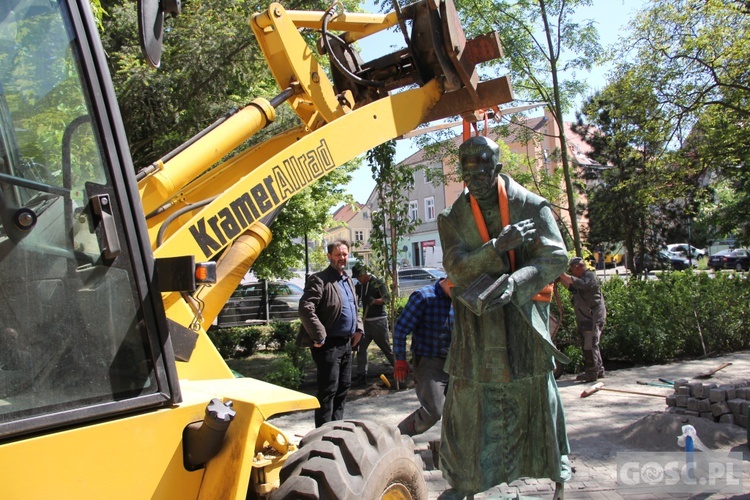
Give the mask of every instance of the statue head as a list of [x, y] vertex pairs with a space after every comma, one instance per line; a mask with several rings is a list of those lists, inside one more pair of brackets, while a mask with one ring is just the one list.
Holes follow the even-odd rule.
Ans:
[[459, 150], [460, 173], [471, 194], [478, 199], [484, 199], [496, 196], [497, 188], [497, 176], [503, 166], [499, 162], [499, 146], [493, 141], [483, 136], [476, 136], [470, 138], [460, 145]]

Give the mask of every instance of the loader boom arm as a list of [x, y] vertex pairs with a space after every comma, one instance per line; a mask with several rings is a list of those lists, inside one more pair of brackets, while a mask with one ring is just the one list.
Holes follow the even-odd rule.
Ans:
[[[332, 170], [384, 142], [405, 135], [424, 123], [454, 115], [471, 115], [474, 111], [511, 101], [513, 95], [507, 77], [478, 83], [475, 65], [503, 54], [496, 36], [486, 36], [467, 41], [463, 36], [452, 1], [437, 2], [426, 0], [408, 6], [398, 15], [349, 14], [330, 10], [323, 12], [286, 11], [278, 2], [252, 18], [251, 26], [282, 93], [274, 100], [258, 99], [195, 144], [156, 168], [138, 184], [146, 213], [159, 213], [147, 220], [156, 257], [190, 254], [201, 260], [213, 259], [243, 234], [264, 232], [264, 218], [269, 218], [294, 195]], [[408, 21], [412, 28], [406, 39], [411, 41], [407, 48], [365, 64], [349, 44]], [[297, 113], [302, 125], [234, 157], [204, 173], [228, 152], [275, 119], [275, 107], [284, 101]], [[219, 269], [220, 286], [201, 291], [201, 302], [205, 304], [200, 320], [204, 327], [210, 324], [245, 272]], [[333, 83], [300, 32], [301, 27], [321, 31], [320, 47], [332, 59]], [[232, 261], [247, 270], [268, 241], [256, 238], [250, 254]], [[168, 307], [184, 307], [177, 298], [164, 297]], [[170, 316], [191, 317], [188, 312]], [[184, 209], [175, 219], [169, 217]], [[337, 30], [347, 31], [332, 37]], [[359, 135], [350, 131], [368, 131]]]
[[[495, 34], [466, 41], [451, 0], [422, 0], [386, 15], [344, 13], [333, 8], [323, 12], [288, 11], [276, 2], [249, 21], [279, 89], [277, 96], [256, 99], [134, 175], [127, 136], [89, 0], [7, 0], [8, 8], [0, 10], [0, 311], [0, 468], [6, 476], [1, 489], [7, 498], [266, 498], [280, 483], [280, 469], [297, 447], [267, 419], [275, 414], [316, 408], [317, 398], [250, 378], [236, 378], [205, 331], [271, 237], [270, 225], [287, 200], [337, 167], [385, 141], [400, 137], [427, 122], [509, 102], [513, 97], [507, 77], [480, 83], [475, 66], [502, 55]], [[138, 0], [140, 27], [148, 36], [143, 45], [150, 63], [159, 65], [164, 11], [179, 12], [177, 0]], [[407, 48], [364, 62], [352, 44], [395, 25], [403, 31]], [[275, 119], [278, 106], [291, 106], [300, 124], [238, 154], [232, 153]], [[180, 277], [193, 262], [217, 261], [217, 280], [213, 286], [186, 287]], [[328, 68], [299, 32], [308, 28], [321, 33], [318, 52], [331, 61]]]

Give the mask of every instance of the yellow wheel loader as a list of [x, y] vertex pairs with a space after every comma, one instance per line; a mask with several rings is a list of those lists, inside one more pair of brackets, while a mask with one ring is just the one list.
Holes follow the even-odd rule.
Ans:
[[[139, 172], [135, 172], [103, 50], [87, 0], [5, 0], [0, 10], [0, 499], [158, 499], [313, 498], [328, 499], [423, 498], [427, 492], [412, 441], [388, 426], [354, 421], [333, 422], [307, 435], [297, 448], [283, 431], [267, 421], [275, 414], [317, 408], [316, 398], [249, 378], [235, 378], [204, 332], [270, 239], [272, 220], [287, 200], [331, 170], [386, 141], [406, 134], [421, 124], [456, 115], [468, 116], [513, 99], [507, 77], [479, 82], [475, 65], [502, 56], [496, 35], [465, 39], [452, 0], [422, 0], [387, 14], [351, 14], [334, 6], [323, 12], [289, 11], [275, 2], [248, 20], [279, 87], [278, 96], [259, 98]], [[142, 48], [151, 65], [159, 65], [164, 14], [180, 11], [176, 0], [138, 0]], [[353, 43], [392, 26], [402, 27], [408, 47], [370, 62], [362, 61]], [[233, 157], [233, 150], [274, 120], [277, 107], [290, 106], [299, 117], [299, 125]], [[320, 35], [317, 50], [305, 42], [301, 30], [314, 30]], [[318, 63], [321, 56], [330, 59], [330, 69]], [[368, 131], [353, 137], [351, 130]]]

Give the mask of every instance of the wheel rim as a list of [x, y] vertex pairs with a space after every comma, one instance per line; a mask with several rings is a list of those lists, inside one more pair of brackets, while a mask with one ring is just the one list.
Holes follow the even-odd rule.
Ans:
[[408, 488], [402, 484], [398, 483], [390, 485], [383, 493], [380, 500], [414, 500]]

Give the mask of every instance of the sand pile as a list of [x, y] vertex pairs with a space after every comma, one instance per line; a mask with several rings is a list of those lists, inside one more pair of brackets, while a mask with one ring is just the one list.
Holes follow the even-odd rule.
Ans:
[[732, 424], [716, 423], [704, 418], [666, 413], [655, 413], [646, 416], [625, 428], [618, 434], [624, 444], [630, 447], [647, 451], [680, 451], [684, 449], [678, 446], [677, 439], [682, 433], [682, 425], [692, 425], [696, 430], [697, 436], [706, 447], [711, 450], [724, 450], [728, 451], [735, 447], [747, 444], [747, 434], [746, 430]]

